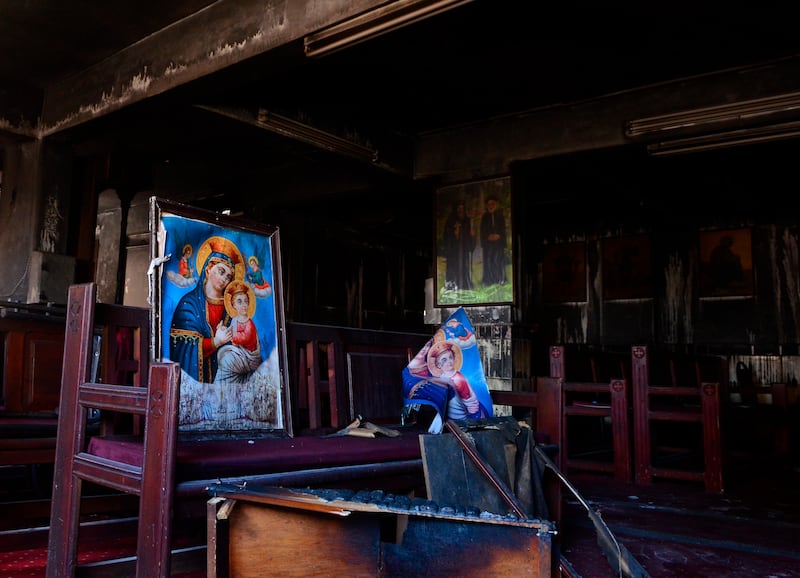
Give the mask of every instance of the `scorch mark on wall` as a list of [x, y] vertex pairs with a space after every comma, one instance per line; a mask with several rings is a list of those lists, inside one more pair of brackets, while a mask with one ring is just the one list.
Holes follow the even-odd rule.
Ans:
[[669, 258], [664, 271], [665, 279], [665, 302], [663, 310], [663, 334], [665, 343], [678, 343], [682, 327], [685, 336], [683, 341], [690, 344], [693, 340], [691, 304], [692, 300], [692, 276], [690, 272], [684, 272], [684, 263], [678, 254], [672, 254]]
[[[175, 78], [188, 73], [193, 64], [203, 64], [199, 61], [188, 63], [177, 63], [172, 59], [163, 69], [161, 74], [153, 74], [152, 66], [144, 66], [143, 71], [132, 76], [129, 83], [120, 85], [119, 89], [113, 86], [107, 91], [102, 92], [98, 102], [80, 105], [77, 112], [68, 115], [60, 120], [48, 125], [41, 124], [36, 132], [38, 138], [42, 138], [63, 128], [69, 126], [78, 119], [85, 116], [98, 116], [115, 109], [132, 100], [139, 95], [147, 93], [153, 84], [161, 79], [170, 78], [170, 82], [175, 83]], [[238, 42], [224, 44], [205, 53], [205, 61], [209, 61], [224, 57], [228, 57], [232, 54], [242, 52], [251, 44], [257, 44], [265, 34], [260, 29], [251, 35]]]
[[556, 336], [557, 342], [565, 344], [570, 343], [585, 343], [587, 338], [588, 324], [588, 307], [584, 304], [571, 306], [577, 308], [580, 315], [580, 327], [571, 327], [570, 319], [563, 317], [556, 318]]
[[143, 72], [132, 77], [130, 83], [122, 88], [119, 96], [115, 96], [113, 87], [109, 93], [103, 92], [98, 103], [87, 105], [81, 105], [76, 113], [70, 115], [51, 125], [41, 125], [37, 132], [38, 136], [42, 138], [53, 132], [55, 132], [62, 127], [70, 125], [74, 120], [82, 116], [88, 115], [93, 116], [116, 108], [120, 105], [132, 99], [133, 95], [142, 93], [146, 93], [150, 85], [153, 81], [153, 78], [147, 74], [146, 66]]
[[55, 252], [56, 244], [59, 238], [59, 224], [63, 217], [60, 212], [58, 204], [58, 199], [53, 195], [49, 195], [47, 201], [40, 239], [41, 251], [51, 253]]
[[187, 66], [183, 64], [175, 64], [174, 62], [170, 62], [168, 66], [165, 68], [164, 75], [167, 77], [177, 75], [186, 70]]
[[[779, 344], [785, 342], [787, 338], [786, 331], [791, 328], [791, 335], [798, 336], [798, 300], [800, 296], [797, 272], [800, 265], [800, 254], [797, 237], [785, 228], [779, 238], [773, 226], [770, 235], [770, 262], [775, 264], [773, 271], [773, 282], [775, 293], [776, 318], [785, 320], [787, 324], [777, 323], [778, 339]], [[782, 314], [784, 303], [781, 292], [783, 286], [787, 292], [785, 301], [791, 310], [791, 315], [787, 317]]]
[[208, 53], [208, 58], [213, 59], [242, 51], [249, 43], [258, 40], [260, 40], [263, 35], [262, 31], [258, 30], [257, 32], [241, 41], [236, 43], [228, 43], [216, 48]]

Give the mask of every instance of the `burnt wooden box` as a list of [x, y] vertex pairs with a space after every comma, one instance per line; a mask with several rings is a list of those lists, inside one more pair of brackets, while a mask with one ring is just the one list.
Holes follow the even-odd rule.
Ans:
[[208, 503], [208, 576], [259, 577], [269, 575], [294, 576], [359, 576], [404, 577], [416, 575], [501, 576], [551, 576], [553, 525], [546, 521], [461, 511], [424, 499], [388, 494], [381, 491], [313, 490], [292, 490], [274, 487], [242, 487], [220, 484], [208, 489], [213, 496]]

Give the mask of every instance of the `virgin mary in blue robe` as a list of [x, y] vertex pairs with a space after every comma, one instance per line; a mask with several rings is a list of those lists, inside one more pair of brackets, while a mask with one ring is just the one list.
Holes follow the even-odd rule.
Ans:
[[227, 263], [233, 272], [237, 263], [241, 263], [241, 258], [235, 245], [227, 239], [217, 237], [206, 241], [209, 245], [211, 250], [200, 271], [199, 281], [195, 287], [181, 298], [173, 314], [170, 332], [170, 359], [180, 364], [181, 368], [194, 379], [201, 382], [212, 382], [217, 370], [217, 353], [205, 357], [203, 350], [203, 339], [213, 337], [216, 323], [209, 311], [208, 307], [220, 307], [221, 311], [216, 320], [224, 318], [225, 310], [222, 298], [218, 305], [209, 304], [205, 292], [208, 268], [210, 264], [221, 261]]

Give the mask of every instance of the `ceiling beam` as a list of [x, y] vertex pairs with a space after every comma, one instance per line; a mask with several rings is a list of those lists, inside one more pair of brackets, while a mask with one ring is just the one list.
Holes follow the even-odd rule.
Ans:
[[323, 28], [384, 4], [384, 0], [250, 0], [221, 0], [131, 45], [92, 67], [46, 88], [38, 136], [43, 137], [77, 125], [208, 75], [298, 39]]

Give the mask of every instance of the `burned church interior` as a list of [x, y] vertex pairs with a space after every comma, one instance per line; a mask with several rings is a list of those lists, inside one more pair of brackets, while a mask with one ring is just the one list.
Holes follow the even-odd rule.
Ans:
[[[4, 514], [0, 575], [179, 575], [185, 577], [307, 572], [319, 562], [325, 573], [385, 576], [434, 574], [481, 575], [510, 572], [539, 576], [797, 575], [800, 526], [800, 225], [790, 193], [800, 134], [800, 44], [790, 14], [764, 6], [537, 5], [483, 0], [111, 0], [105, 2], [36, 0], [0, 6], [0, 259], [5, 273], [0, 283], [0, 500]], [[208, 274], [199, 256], [224, 252], [236, 280], [246, 280], [267, 261], [268, 284], [253, 280], [248, 299], [272, 306], [274, 365], [279, 373], [277, 402], [253, 392], [236, 400], [239, 421], [270, 402], [277, 421], [254, 429], [188, 435], [184, 416], [235, 410], [223, 393], [200, 409], [186, 410], [187, 391], [204, 400], [203, 376], [188, 378], [170, 362], [172, 287], [158, 272], [177, 269], [181, 246], [201, 282]], [[476, 357], [458, 351], [457, 366], [478, 364], [491, 426], [441, 416], [435, 404], [414, 404], [403, 380], [416, 359], [461, 314], [467, 315]], [[265, 237], [271, 250], [235, 254], [179, 238], [198, 222], [214, 232], [234, 230], [240, 246]], [[464, 547], [448, 543], [459, 531], [474, 538], [481, 561], [468, 570], [456, 565]], [[454, 512], [430, 506], [471, 492], [501, 497], [491, 505], [459, 502]], [[486, 217], [503, 223], [499, 252], [484, 233]], [[220, 334], [211, 329], [193, 355], [201, 359]], [[110, 420], [122, 397], [135, 415]], [[310, 535], [333, 544], [331, 553], [315, 553]], [[475, 508], [495, 508], [498, 518], [470, 515]], [[135, 465], [115, 461], [136, 447]], [[116, 431], [138, 441], [114, 446]], [[234, 296], [220, 295], [231, 320]], [[442, 371], [428, 356], [427, 379]], [[391, 503], [374, 492], [404, 497]], [[310, 566], [297, 569], [299, 551]]]

